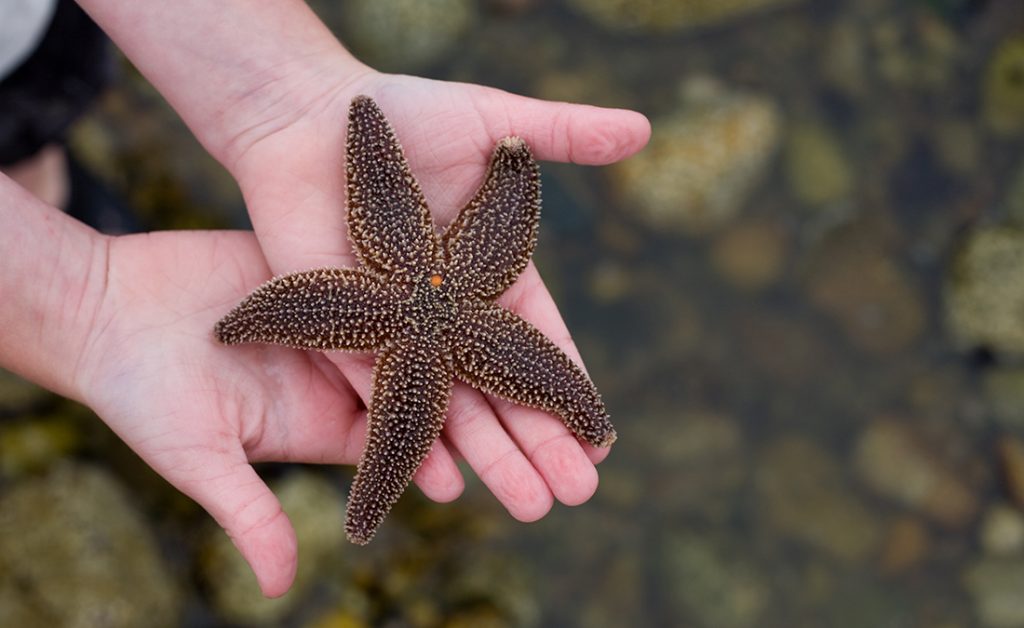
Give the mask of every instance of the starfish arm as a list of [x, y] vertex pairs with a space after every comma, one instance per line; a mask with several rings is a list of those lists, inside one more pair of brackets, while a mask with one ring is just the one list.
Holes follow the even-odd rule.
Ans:
[[441, 432], [452, 386], [452, 370], [437, 341], [429, 338], [404, 339], [383, 349], [375, 365], [372, 397], [368, 415], [367, 441], [352, 487], [347, 506], [346, 533], [351, 541], [358, 544], [368, 543], [387, 514], [403, 492]]
[[442, 244], [446, 260], [446, 272], [456, 283], [452, 289], [463, 295], [474, 295], [484, 299], [494, 299], [509, 287], [528, 264], [535, 246], [540, 214], [540, 181], [539, 168], [525, 142], [517, 137], [506, 137], [497, 144], [482, 186], [444, 233]]
[[460, 313], [458, 324], [460, 336], [452, 350], [455, 375], [480, 390], [519, 404], [538, 408], [556, 414], [576, 436], [597, 447], [607, 447], [615, 441], [616, 434], [598, 392], [586, 374], [562, 351], [534, 327], [513, 313], [494, 304], [481, 303]]
[[383, 285], [382, 280], [361, 270], [330, 268], [295, 273], [272, 279], [255, 290], [215, 325], [215, 337], [224, 344], [257, 343], [277, 344], [302, 349], [368, 351], [381, 347], [393, 336], [400, 317], [397, 313], [399, 300], [398, 288]]
[[440, 247], [426, 202], [419, 186], [411, 172], [401, 147], [389, 123], [376, 103], [367, 96], [358, 96], [352, 101], [349, 112], [346, 152], [348, 214], [349, 230], [355, 253], [364, 265], [389, 276], [404, 275], [416, 270], [427, 272], [434, 266]]

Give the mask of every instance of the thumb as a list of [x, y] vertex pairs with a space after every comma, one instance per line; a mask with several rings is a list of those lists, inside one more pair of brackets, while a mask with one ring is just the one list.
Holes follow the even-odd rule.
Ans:
[[201, 505], [227, 533], [254, 573], [263, 594], [268, 597], [279, 597], [289, 590], [294, 580], [297, 564], [297, 544], [294, 529], [276, 497], [241, 453], [236, 457], [227, 455], [207, 461], [204, 465], [204, 480], [190, 484], [182, 490]]

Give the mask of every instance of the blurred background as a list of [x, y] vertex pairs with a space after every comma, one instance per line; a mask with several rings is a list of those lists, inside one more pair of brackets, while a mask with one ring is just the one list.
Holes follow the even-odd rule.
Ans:
[[[229, 540], [200, 509], [156, 476], [86, 409], [0, 373], [0, 624], [7, 626], [276, 625], [328, 628], [371, 626], [1024, 627], [1024, 4], [1016, 0], [317, 0], [311, 5], [359, 57], [380, 69], [490, 85], [533, 96], [637, 109], [652, 118], [654, 135], [646, 151], [607, 169], [544, 163], [544, 216], [536, 258], [615, 420], [620, 439], [601, 469], [601, 486], [592, 501], [528, 525], [513, 521], [469, 472], [467, 494], [453, 504], [436, 505], [410, 489], [369, 547], [350, 546], [343, 538], [344, 497], [353, 469], [291, 465], [261, 466], [298, 530], [301, 563], [296, 587], [281, 600], [264, 600]], [[150, 228], [246, 227], [245, 211], [234, 182], [200, 147], [154, 89], [122, 60], [115, 84], [71, 130], [71, 153]]]

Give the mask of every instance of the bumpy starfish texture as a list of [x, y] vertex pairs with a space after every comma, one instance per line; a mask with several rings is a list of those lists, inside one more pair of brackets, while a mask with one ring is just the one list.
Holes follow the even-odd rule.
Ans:
[[511, 285], [528, 264], [535, 246], [540, 212], [540, 171], [523, 139], [508, 136], [497, 143], [482, 185], [441, 236], [436, 232], [424, 198], [389, 123], [373, 100], [361, 95], [350, 104], [346, 153], [349, 234], [361, 268], [328, 268], [290, 274], [264, 283], [215, 325], [215, 335], [222, 343], [269, 343], [310, 350], [378, 351], [369, 410], [367, 441], [348, 500], [346, 530], [351, 542], [367, 544], [441, 433], [454, 377], [484, 392], [556, 414], [576, 436], [593, 445], [606, 448], [617, 438], [603, 403], [589, 378], [569, 357], [529, 323], [492, 302]]

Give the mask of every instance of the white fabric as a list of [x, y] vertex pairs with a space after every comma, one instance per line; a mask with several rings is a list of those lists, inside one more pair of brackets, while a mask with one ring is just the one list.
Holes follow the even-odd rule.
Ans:
[[4, 78], [34, 51], [49, 26], [56, 8], [57, 0], [0, 0], [0, 79]]

